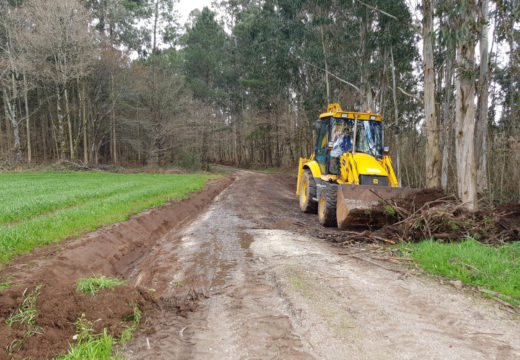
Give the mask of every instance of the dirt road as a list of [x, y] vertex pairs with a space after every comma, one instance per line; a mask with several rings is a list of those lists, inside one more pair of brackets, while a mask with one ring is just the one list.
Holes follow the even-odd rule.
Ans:
[[[285, 177], [240, 171], [236, 175], [236, 181], [217, 197], [209, 208], [181, 232], [171, 232], [156, 242], [149, 254], [135, 263], [127, 275], [134, 285], [155, 289], [163, 303], [162, 310], [146, 320], [144, 331], [124, 349], [125, 356], [130, 359], [413, 359], [520, 359], [520, 321], [511, 314], [499, 308], [497, 304], [465, 292], [450, 285], [443, 285], [435, 278], [418, 274], [404, 267], [379, 266], [352, 248], [346, 256], [330, 243], [315, 236], [322, 233], [315, 216], [300, 214], [295, 196], [293, 180]], [[324, 236], [339, 236], [336, 230], [328, 230]]]

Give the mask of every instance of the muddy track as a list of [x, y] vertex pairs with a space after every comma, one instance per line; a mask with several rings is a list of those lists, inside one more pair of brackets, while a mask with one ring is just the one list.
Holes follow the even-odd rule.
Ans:
[[360, 248], [340, 249], [324, 239], [342, 237], [338, 230], [320, 228], [315, 215], [300, 214], [294, 192], [295, 178], [239, 171], [235, 182], [218, 197], [207, 211], [175, 237], [168, 240], [135, 275], [138, 284], [162, 285], [162, 296], [175, 298], [175, 294], [200, 294], [198, 308], [182, 317], [164, 309], [147, 322], [154, 330], [142, 334], [124, 350], [129, 359], [373, 359], [516, 359], [520, 357], [520, 327], [517, 319], [494, 303], [440, 283], [436, 278], [422, 275], [407, 267], [377, 262], [361, 255]]
[[[44, 288], [51, 289], [54, 279], [63, 286], [61, 295], [75, 299], [71, 286], [76, 278], [92, 272], [119, 276], [129, 280], [120, 293], [123, 300], [133, 299], [148, 312], [136, 339], [120, 349], [128, 359], [470, 359], [520, 359], [520, 326], [518, 319], [492, 302], [462, 291], [406, 266], [376, 261], [365, 255], [366, 247], [337, 248], [330, 240], [341, 239], [341, 231], [319, 227], [315, 215], [301, 214], [294, 194], [295, 178], [237, 171], [234, 182], [220, 193], [231, 181], [223, 179], [205, 190], [199, 198], [173, 206], [176, 210], [155, 209], [124, 223], [101, 229], [81, 240], [76, 240], [17, 259], [1, 276], [14, 275], [21, 284], [41, 284], [42, 275], [47, 281]], [[0, 293], [0, 308], [15, 307], [20, 295], [20, 288]], [[107, 299], [93, 308], [116, 306]], [[75, 261], [82, 254], [87, 260]], [[33, 358], [43, 358], [33, 351]]]

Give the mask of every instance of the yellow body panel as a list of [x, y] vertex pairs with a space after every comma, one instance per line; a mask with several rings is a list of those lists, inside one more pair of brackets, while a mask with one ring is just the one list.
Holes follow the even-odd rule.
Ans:
[[299, 195], [299, 191], [302, 177], [303, 173], [307, 167], [311, 172], [314, 178], [321, 178], [321, 173], [319, 165], [317, 161], [313, 160], [314, 158], [314, 152], [309, 159], [305, 158], [300, 158], [298, 171], [297, 190], [296, 194]]
[[320, 119], [328, 117], [345, 118], [350, 119], [354, 119], [357, 117], [358, 120], [364, 120], [381, 121], [382, 119], [381, 115], [377, 114], [346, 111], [342, 110], [339, 104], [329, 104], [328, 108], [326, 113], [322, 113], [319, 117]]

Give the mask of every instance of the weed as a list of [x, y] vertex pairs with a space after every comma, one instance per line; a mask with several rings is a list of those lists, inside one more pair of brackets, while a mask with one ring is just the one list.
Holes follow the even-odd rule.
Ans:
[[292, 285], [294, 290], [304, 290], [306, 287], [304, 283], [301, 279], [297, 278], [293, 278], [289, 281]]
[[98, 275], [91, 278], [81, 278], [76, 281], [77, 286], [77, 290], [82, 292], [86, 294], [94, 294], [98, 292], [102, 289], [106, 289], [114, 287], [120, 285], [124, 284], [126, 281], [114, 278], [110, 278], [103, 275]]
[[76, 330], [76, 334], [73, 338], [79, 342], [81, 342], [87, 339], [92, 335], [93, 331], [93, 323], [86, 318], [84, 312], [79, 319], [74, 323]]
[[346, 321], [341, 321], [340, 325], [340, 329], [345, 330], [349, 329], [353, 329], [355, 327], [353, 326]]
[[38, 316], [38, 312], [36, 308], [36, 302], [38, 297], [40, 293], [41, 285], [39, 285], [32, 291], [28, 293], [27, 292], [28, 289], [25, 289], [22, 296], [22, 302], [17, 310], [9, 316], [5, 323], [10, 327], [17, 323], [21, 325], [26, 325], [28, 328], [25, 338], [31, 336], [37, 333], [39, 333], [40, 329], [36, 324], [36, 317]]
[[133, 304], [133, 314], [131, 314], [123, 319], [123, 321], [127, 322], [132, 321], [131, 325], [127, 325], [123, 331], [121, 335], [120, 342], [122, 344], [126, 343], [128, 341], [133, 339], [133, 333], [137, 328], [140, 322], [142, 315], [142, 313], [137, 305]]
[[10, 280], [8, 279], [7, 278], [4, 282], [0, 277], [0, 291], [8, 288], [11, 286]]
[[117, 342], [114, 337], [108, 334], [106, 329], [104, 329], [103, 333], [95, 335], [89, 334], [86, 338], [80, 339], [76, 345], [71, 345], [68, 354], [57, 356], [56, 360], [81, 360], [90, 359], [103, 360], [122, 359], [120, 354], [113, 355], [112, 352], [113, 345]]
[[131, 325], [126, 325], [119, 340], [108, 334], [105, 328], [101, 334], [93, 334], [93, 323], [86, 318], [84, 313], [75, 323], [76, 331], [74, 338], [78, 342], [75, 345], [69, 344], [70, 349], [68, 353], [64, 355], [59, 356], [54, 360], [77, 360], [92, 359], [99, 360], [108, 359], [106, 360], [123, 359], [119, 353], [113, 354], [113, 346], [116, 344], [123, 344], [133, 339], [133, 333], [137, 328], [142, 317], [142, 313], [137, 305], [133, 305], [133, 313], [123, 319], [126, 322], [131, 322]]
[[385, 207], [387, 214], [389, 214], [391, 216], [395, 217], [396, 214], [396, 210], [390, 205], [386, 205]]
[[184, 282], [180, 281], [176, 282], [175, 283], [175, 287], [184, 287], [185, 283], [184, 285]]
[[451, 221], [450, 219], [449, 224], [450, 228], [454, 231], [459, 230], [460, 227], [459, 226], [455, 221]]
[[15, 339], [6, 347], [6, 351], [8, 354], [12, 354], [13, 353], [17, 350], [23, 345], [23, 341], [19, 339]]

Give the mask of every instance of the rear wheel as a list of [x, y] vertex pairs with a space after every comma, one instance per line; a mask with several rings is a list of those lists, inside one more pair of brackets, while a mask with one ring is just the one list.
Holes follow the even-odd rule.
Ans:
[[319, 222], [322, 225], [326, 227], [336, 227], [337, 225], [336, 211], [337, 193], [337, 188], [325, 188], [321, 193], [319, 200], [318, 210]]
[[316, 200], [314, 200], [316, 197], [316, 184], [311, 172], [309, 170], [305, 170], [302, 176], [299, 192], [299, 202], [301, 211], [308, 213], [316, 213], [317, 211], [318, 204]]

